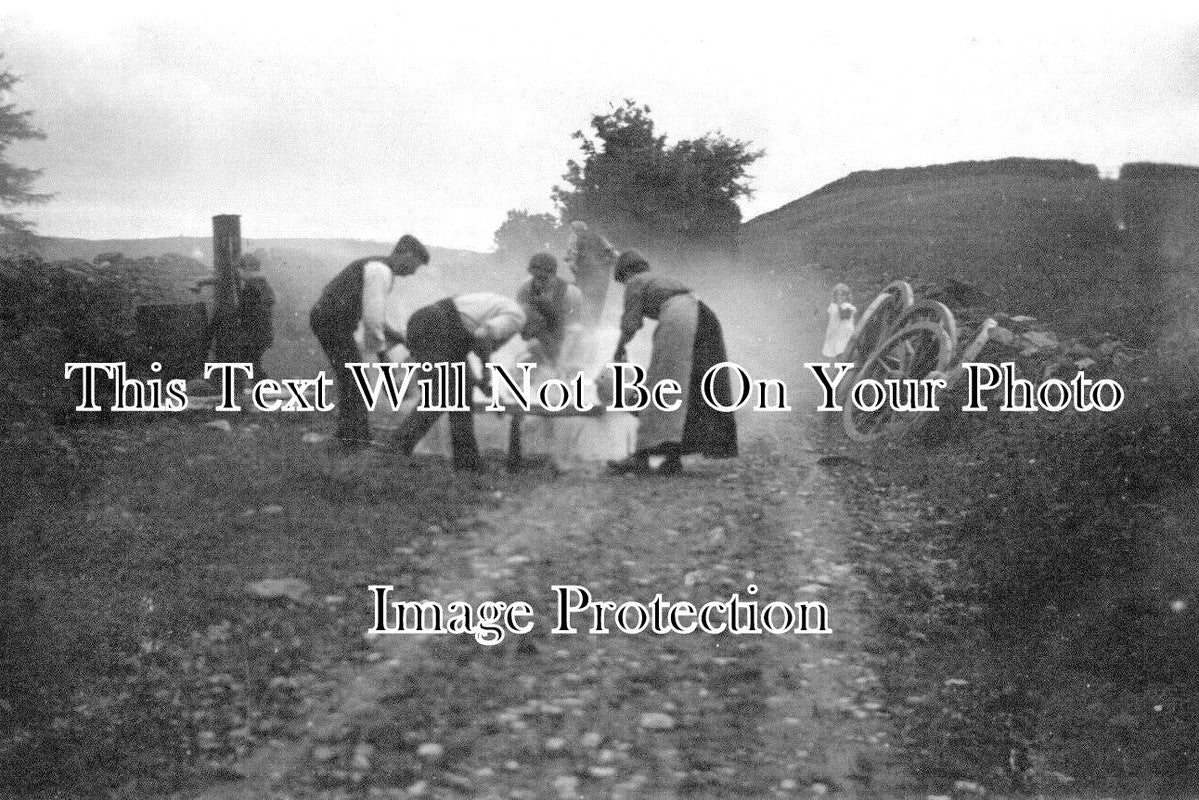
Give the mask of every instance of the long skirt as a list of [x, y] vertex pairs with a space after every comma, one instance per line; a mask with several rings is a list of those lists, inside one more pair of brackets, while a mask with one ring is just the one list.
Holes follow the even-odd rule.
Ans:
[[[653, 346], [647, 377], [649, 387], [664, 379], [674, 379], [682, 389], [679, 409], [667, 411], [650, 406], [640, 413], [636, 450], [647, 453], [701, 454], [711, 458], [732, 458], [738, 454], [735, 415], [731, 412], [720, 411], [703, 400], [700, 383], [709, 368], [728, 359], [720, 323], [713, 312], [691, 294], [679, 294], [663, 303], [653, 339]], [[732, 405], [731, 386], [727, 370], [721, 370], [713, 383], [713, 399], [722, 405]]]

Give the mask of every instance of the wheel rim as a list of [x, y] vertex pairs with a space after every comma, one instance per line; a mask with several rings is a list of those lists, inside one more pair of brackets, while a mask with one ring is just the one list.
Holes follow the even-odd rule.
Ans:
[[913, 306], [914, 298], [910, 285], [903, 280], [890, 283], [870, 304], [863, 313], [846, 347], [842, 360], [860, 364], [873, 353], [874, 349], [897, 329], [896, 325], [903, 314]]
[[896, 330], [901, 330], [912, 323], [923, 321], [931, 322], [940, 326], [944, 329], [949, 337], [952, 349], [956, 352], [959, 342], [959, 334], [955, 316], [946, 305], [938, 301], [925, 299], [917, 301], [904, 311], [896, 321]]
[[[870, 379], [882, 383], [888, 380], [923, 379], [935, 372], [944, 372], [952, 359], [954, 351], [948, 333], [941, 325], [926, 321], [918, 321], [909, 325], [886, 339], [856, 373], [853, 383], [855, 387], [862, 380]], [[851, 401], [852, 386], [843, 401], [842, 423], [846, 433], [852, 440], [866, 442], [873, 441], [884, 435], [894, 435], [908, 428], [928, 412], [898, 410], [885, 403], [879, 410], [871, 411], [857, 408]]]

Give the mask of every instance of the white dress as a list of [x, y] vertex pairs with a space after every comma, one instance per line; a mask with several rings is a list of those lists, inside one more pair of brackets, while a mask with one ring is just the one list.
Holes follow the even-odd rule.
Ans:
[[846, 302], [840, 304], [830, 303], [827, 310], [829, 319], [821, 355], [826, 358], [835, 358], [843, 353], [854, 331], [854, 315], [857, 309], [850, 303]]

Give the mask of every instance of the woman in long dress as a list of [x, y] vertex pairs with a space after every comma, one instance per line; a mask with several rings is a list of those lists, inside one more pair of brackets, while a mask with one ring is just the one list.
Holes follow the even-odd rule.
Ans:
[[832, 289], [832, 301], [827, 309], [828, 321], [822, 352], [822, 356], [829, 359], [836, 359], [843, 353], [854, 331], [854, 317], [856, 310], [852, 302], [852, 294], [850, 289], [845, 283], [839, 283]]
[[[613, 361], [625, 362], [625, 349], [647, 318], [658, 320], [645, 384], [650, 387], [663, 380], [674, 379], [681, 388], [680, 407], [670, 412], [651, 405], [640, 412], [635, 453], [626, 459], [608, 464], [612, 472], [650, 472], [649, 456], [666, 456], [657, 472], [669, 475], [681, 471], [680, 456], [697, 452], [711, 458], [730, 458], [738, 455], [735, 414], [718, 410], [702, 399], [701, 381], [710, 367], [728, 360], [720, 324], [715, 314], [686, 285], [674, 279], [653, 274], [646, 259], [633, 249], [619, 255], [613, 279], [624, 285], [624, 310], [621, 321], [621, 334]], [[727, 368], [717, 373], [713, 387], [713, 398], [719, 405], [732, 406], [732, 394]]]

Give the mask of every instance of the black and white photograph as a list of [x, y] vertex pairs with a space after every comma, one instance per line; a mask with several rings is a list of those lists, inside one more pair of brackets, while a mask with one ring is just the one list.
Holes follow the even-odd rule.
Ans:
[[0, 5], [0, 798], [39, 800], [517, 800], [1199, 798], [1199, 11], [1171, 4], [378, 3], [11, 2]]

